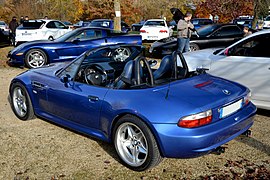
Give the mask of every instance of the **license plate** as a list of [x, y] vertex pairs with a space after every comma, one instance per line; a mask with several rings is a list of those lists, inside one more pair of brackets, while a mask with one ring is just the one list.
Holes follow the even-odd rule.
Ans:
[[158, 38], [158, 36], [148, 36], [149, 39], [154, 39]]
[[22, 36], [28, 36], [32, 35], [32, 33], [22, 33]]
[[232, 114], [240, 109], [241, 109], [242, 105], [242, 99], [234, 103], [227, 106], [222, 107], [220, 110], [220, 118], [223, 118], [230, 115], [231, 114]]

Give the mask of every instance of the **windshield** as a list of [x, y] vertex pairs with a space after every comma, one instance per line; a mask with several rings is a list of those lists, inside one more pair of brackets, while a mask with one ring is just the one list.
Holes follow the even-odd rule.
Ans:
[[5, 25], [5, 23], [1, 21], [0, 20], [0, 25]]
[[269, 17], [265, 17], [267, 18], [264, 20], [269, 21], [270, 21], [270, 16], [267, 16]]
[[218, 25], [208, 25], [204, 26], [198, 29], [197, 31], [200, 36], [206, 36], [213, 32], [215, 30], [220, 26]]
[[104, 20], [100, 21], [92, 21], [89, 25], [89, 27], [100, 27], [109, 28], [110, 26], [110, 24], [111, 22], [107, 20]]
[[79, 29], [71, 31], [70, 31], [66, 33], [53, 41], [57, 42], [63, 42], [70, 38], [71, 37], [79, 31]]
[[146, 21], [144, 25], [149, 26], [165, 26], [165, 25], [164, 21]]

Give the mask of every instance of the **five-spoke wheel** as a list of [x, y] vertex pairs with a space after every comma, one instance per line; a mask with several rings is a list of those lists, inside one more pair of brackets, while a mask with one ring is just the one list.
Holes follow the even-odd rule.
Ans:
[[40, 67], [47, 64], [47, 56], [44, 52], [43, 50], [37, 49], [32, 49], [28, 51], [25, 56], [25, 62], [27, 67], [31, 68], [35, 68]]

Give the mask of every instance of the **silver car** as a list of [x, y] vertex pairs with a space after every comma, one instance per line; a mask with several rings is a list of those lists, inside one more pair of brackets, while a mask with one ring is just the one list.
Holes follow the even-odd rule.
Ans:
[[193, 71], [197, 68], [202, 68], [209, 69], [208, 73], [238, 82], [250, 88], [251, 92], [251, 98], [253, 102], [257, 107], [270, 110], [270, 50], [269, 46], [270, 40], [270, 30], [262, 30], [246, 37], [230, 46], [224, 49], [207, 49], [199, 51], [193, 52], [184, 53], [187, 63], [189, 67], [189, 71]]

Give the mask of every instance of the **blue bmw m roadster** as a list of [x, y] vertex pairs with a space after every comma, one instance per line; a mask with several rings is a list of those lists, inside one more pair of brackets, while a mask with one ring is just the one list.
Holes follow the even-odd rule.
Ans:
[[[87, 27], [85, 28], [79, 28], [65, 34], [57, 39], [53, 40], [46, 40], [32, 41], [24, 43], [16, 47], [8, 53], [9, 63], [10, 65], [21, 66], [26, 66], [29, 68], [36, 68], [51, 63], [67, 61], [71, 61], [86, 51], [94, 48], [106, 45], [123, 44], [131, 44], [140, 45], [142, 44], [142, 40], [140, 35], [129, 35], [125, 33], [121, 32], [116, 32], [112, 30], [104, 28], [98, 27]], [[127, 52], [123, 52], [124, 55], [128, 55]]]
[[[146, 60], [143, 56], [143, 47], [131, 45], [116, 45], [97, 48], [86, 52], [71, 62], [57, 63], [29, 70], [15, 77], [10, 84], [10, 101], [12, 109], [17, 117], [22, 120], [32, 119], [36, 116], [49, 120], [60, 125], [113, 144], [122, 163], [129, 168], [136, 171], [142, 171], [155, 166], [160, 163], [163, 157], [176, 158], [193, 158], [220, 150], [222, 145], [242, 134], [248, 132], [253, 123], [253, 119], [257, 109], [249, 100], [249, 89], [237, 83], [207, 74], [203, 68], [190, 72], [181, 53], [175, 52], [162, 58], [158, 68], [154, 68], [157, 62], [156, 60]], [[122, 52], [128, 52], [129, 56], [123, 59]]]

